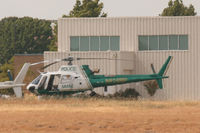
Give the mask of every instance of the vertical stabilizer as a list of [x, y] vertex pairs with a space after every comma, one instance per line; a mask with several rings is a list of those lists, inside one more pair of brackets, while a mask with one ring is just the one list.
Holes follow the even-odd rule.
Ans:
[[166, 73], [168, 69], [170, 63], [172, 59], [172, 56], [169, 56], [163, 65], [158, 73], [159, 76], [161, 76], [161, 78], [157, 79], [156, 80], [160, 89], [164, 88], [163, 87], [163, 83], [162, 79], [165, 78], [169, 78], [164, 76]]
[[[26, 75], [27, 72], [30, 66], [30, 63], [25, 63], [20, 71], [14, 81], [14, 84], [22, 84]], [[17, 98], [21, 98], [22, 96], [22, 87], [13, 87], [14, 92]]]
[[15, 84], [22, 84], [26, 75], [27, 72], [30, 66], [30, 63], [25, 63], [20, 71], [14, 81]]
[[165, 63], [163, 65], [158, 74], [158, 75], [162, 76], [165, 75], [165, 74], [168, 69], [168, 67], [172, 59], [172, 56], [169, 56]]

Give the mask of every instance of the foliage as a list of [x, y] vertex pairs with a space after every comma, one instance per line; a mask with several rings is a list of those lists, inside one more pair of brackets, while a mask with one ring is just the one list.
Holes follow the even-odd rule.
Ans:
[[12, 58], [7, 62], [9, 63], [6, 63], [0, 66], [0, 72], [1, 70], [0, 77], [0, 82], [6, 81], [10, 80], [9, 79], [7, 71], [10, 70], [12, 72], [14, 70], [13, 66], [13, 62], [14, 58]]
[[168, 7], [164, 9], [161, 15], [162, 16], [194, 16], [198, 13], [196, 13], [193, 5], [192, 4], [188, 7], [187, 7], [183, 4], [182, 0], [177, 0], [173, 1], [171, 0], [168, 2]]
[[57, 51], [57, 42], [58, 38], [57, 40], [58, 36], [58, 26], [56, 22], [55, 25], [53, 28], [53, 35], [50, 45], [48, 47], [49, 51]]
[[152, 81], [146, 81], [144, 84], [145, 87], [149, 95], [152, 96], [156, 93], [156, 91], [159, 87], [158, 88], [158, 83], [154, 80], [150, 80]]
[[[78, 93], [71, 95], [71, 97], [85, 98], [89, 98], [93, 97], [91, 98], [102, 99], [133, 99], [131, 98], [135, 99], [139, 99], [137, 98], [141, 95], [133, 88], [128, 88], [124, 90], [120, 90], [120, 91], [113, 94], [110, 94], [106, 96], [101, 95], [96, 93], [97, 92], [91, 91], [89, 94], [88, 92]], [[70, 97], [69, 95], [68, 97]]]
[[112, 97], [121, 98], [133, 98], [137, 99], [140, 95], [135, 89], [131, 88], [128, 88], [124, 91], [120, 91], [115, 93]]
[[14, 90], [11, 88], [7, 89], [1, 89], [0, 91], [0, 95], [14, 95]]
[[73, 8], [70, 12], [68, 16], [64, 15], [62, 16], [65, 17], [106, 17], [107, 15], [107, 13], [102, 12], [103, 7], [103, 3], [99, 3], [99, 0], [84, 0], [81, 2], [80, 0], [76, 0], [76, 2]]
[[50, 21], [44, 20], [34, 19], [30, 17], [16, 18], [18, 17], [8, 17], [10, 18], [5, 18], [0, 21], [0, 63], [2, 64], [6, 62], [15, 54], [20, 54], [29, 53], [27, 54], [34, 53], [44, 53], [42, 52], [48, 50], [48, 45], [50, 44], [52, 36], [52, 30], [50, 25], [51, 23]]
[[[63, 15], [63, 18], [70, 17], [107, 17], [107, 13], [102, 12], [103, 7], [103, 3], [99, 3], [99, 0], [84, 0], [81, 2], [80, 0], [76, 0], [76, 2], [73, 8], [69, 13], [69, 15]], [[58, 28], [57, 23], [54, 30], [53, 38], [50, 45], [49, 46], [49, 50], [51, 51], [55, 51], [57, 50], [57, 46], [56, 43], [57, 45]]]
[[[0, 77], [0, 82], [7, 81], [9, 81], [9, 79], [7, 71], [10, 70], [12, 72], [14, 70], [13, 66], [13, 62], [14, 58], [12, 58], [7, 62], [9, 63], [6, 63], [1, 66], [0, 67], [0, 72], [1, 70]], [[8, 89], [0, 89], [0, 94], [2, 94], [13, 95], [14, 93], [12, 88]]]

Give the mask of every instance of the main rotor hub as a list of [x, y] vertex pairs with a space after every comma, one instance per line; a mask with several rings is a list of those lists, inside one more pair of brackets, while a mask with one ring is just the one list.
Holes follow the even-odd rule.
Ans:
[[72, 61], [74, 61], [74, 58], [71, 56], [67, 58], [66, 61], [68, 61], [68, 65], [72, 65]]

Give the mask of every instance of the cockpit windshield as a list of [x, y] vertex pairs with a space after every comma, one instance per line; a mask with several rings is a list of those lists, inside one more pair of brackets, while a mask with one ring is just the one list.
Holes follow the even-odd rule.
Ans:
[[37, 85], [39, 82], [42, 76], [43, 75], [40, 75], [32, 81], [32, 85], [33, 84]]

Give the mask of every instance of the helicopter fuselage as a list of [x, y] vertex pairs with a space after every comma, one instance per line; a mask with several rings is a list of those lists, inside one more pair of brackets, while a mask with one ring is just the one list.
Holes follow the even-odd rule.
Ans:
[[163, 65], [159, 72], [151, 74], [141, 75], [119, 75], [111, 76], [99, 75], [95, 75], [96, 72], [91, 70], [88, 65], [84, 65], [80, 66], [76, 65], [71, 65], [61, 66], [58, 72], [48, 72], [42, 73], [27, 86], [27, 89], [33, 93], [40, 95], [45, 94], [49, 95], [58, 94], [71, 94], [79, 92], [83, 92], [98, 87], [105, 87], [109, 86], [122, 84], [136, 82], [151, 80], [156, 80], [160, 89], [162, 89], [163, 88], [162, 79], [167, 78], [168, 78], [168, 76], [164, 76], [168, 67], [169, 64], [172, 58], [170, 55]]

